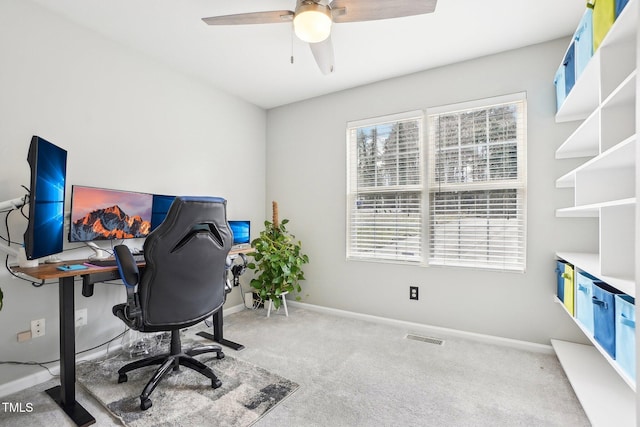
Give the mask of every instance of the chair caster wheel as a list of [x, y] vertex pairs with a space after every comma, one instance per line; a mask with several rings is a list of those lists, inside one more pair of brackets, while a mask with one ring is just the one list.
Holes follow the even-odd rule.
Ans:
[[212, 380], [212, 388], [215, 389], [216, 389], [222, 386], [222, 382], [218, 379], [214, 379], [216, 380]]
[[120, 383], [127, 382], [128, 378], [126, 374], [124, 373], [120, 373], [118, 379], [118, 383]]
[[225, 355], [223, 352], [218, 352], [216, 358], [219, 359], [224, 359]]
[[152, 401], [148, 398], [145, 399], [141, 398], [141, 402], [140, 409], [144, 411], [145, 410], [149, 409], [152, 405]]

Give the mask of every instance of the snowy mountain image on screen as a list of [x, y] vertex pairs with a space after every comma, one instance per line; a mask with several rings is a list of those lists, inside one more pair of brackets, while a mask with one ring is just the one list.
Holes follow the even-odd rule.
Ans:
[[140, 238], [146, 237], [149, 233], [151, 225], [149, 221], [143, 220], [139, 215], [131, 216], [127, 215], [119, 206], [115, 205], [107, 208], [95, 210], [75, 221], [71, 225], [71, 241], [78, 241], [105, 240], [117, 239]]

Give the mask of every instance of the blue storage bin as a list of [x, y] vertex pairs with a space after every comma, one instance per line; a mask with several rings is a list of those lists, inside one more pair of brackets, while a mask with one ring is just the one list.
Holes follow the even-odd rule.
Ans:
[[590, 336], [594, 336], [594, 305], [592, 301], [594, 284], [604, 284], [601, 281], [585, 272], [580, 271], [577, 275], [576, 282], [576, 318], [580, 323], [590, 334]]
[[564, 74], [565, 78], [565, 91], [567, 95], [570, 93], [575, 83], [575, 45], [573, 41], [569, 47], [566, 54], [564, 59], [563, 64], [565, 68]]
[[556, 102], [557, 110], [559, 110], [563, 103], [566, 97], [565, 82], [565, 77], [564, 75], [565, 71], [565, 67], [563, 63], [558, 69], [555, 76], [554, 81], [556, 92]]
[[557, 281], [557, 291], [556, 295], [560, 301], [564, 302], [564, 279], [565, 265], [567, 262], [563, 260], [557, 260], [556, 265], [556, 269], [555, 269]]
[[584, 70], [585, 69], [593, 54], [593, 29], [592, 20], [593, 10], [588, 8], [585, 12], [574, 35], [575, 52], [575, 79], [577, 80]]
[[628, 0], [616, 0], [615, 3], [615, 17], [617, 18], [620, 14], [628, 2]]
[[635, 302], [633, 297], [625, 294], [615, 295], [616, 331], [616, 358], [617, 362], [622, 369], [629, 377], [635, 381], [636, 367], [636, 350], [635, 327]]
[[604, 283], [593, 283], [593, 294], [592, 299], [594, 311], [594, 338], [614, 360], [616, 356], [615, 337], [615, 295], [622, 292]]

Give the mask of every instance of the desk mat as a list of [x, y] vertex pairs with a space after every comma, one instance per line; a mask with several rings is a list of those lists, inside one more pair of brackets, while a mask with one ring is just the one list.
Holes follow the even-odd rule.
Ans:
[[289, 380], [250, 363], [235, 359], [227, 355], [221, 360], [215, 359], [215, 353], [195, 356], [199, 360], [212, 368], [223, 384], [219, 389], [212, 389], [210, 379], [190, 369], [183, 367], [177, 372], [172, 372], [163, 379], [151, 395], [152, 407], [145, 411], [141, 411], [139, 395], [157, 368], [158, 365], [139, 369], [128, 373], [128, 382], [118, 384], [117, 369], [133, 360], [124, 354], [102, 361], [92, 361], [80, 364], [77, 368], [77, 381], [113, 415], [127, 427], [164, 426], [249, 426], [253, 424], [296, 390], [300, 386]]

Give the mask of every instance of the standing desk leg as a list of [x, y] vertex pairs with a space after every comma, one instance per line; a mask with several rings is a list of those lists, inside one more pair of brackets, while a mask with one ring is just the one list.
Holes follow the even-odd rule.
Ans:
[[203, 337], [233, 349], [239, 351], [245, 348], [243, 345], [224, 339], [223, 334], [223, 321], [222, 308], [213, 314], [213, 329], [214, 333], [212, 334], [205, 332], [198, 332], [196, 335]]
[[95, 418], [78, 403], [75, 399], [75, 380], [76, 376], [75, 363], [74, 287], [74, 276], [69, 277], [64, 277], [59, 279], [59, 305], [60, 327], [60, 378], [61, 384], [45, 391], [51, 397], [78, 426], [87, 426], [95, 423]]

